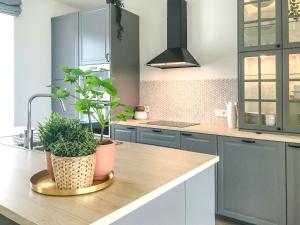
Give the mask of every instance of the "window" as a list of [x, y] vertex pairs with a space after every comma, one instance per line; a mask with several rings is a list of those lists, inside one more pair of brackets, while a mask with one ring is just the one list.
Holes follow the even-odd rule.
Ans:
[[0, 13], [0, 129], [6, 128], [14, 126], [14, 17], [9, 15], [3, 14]]

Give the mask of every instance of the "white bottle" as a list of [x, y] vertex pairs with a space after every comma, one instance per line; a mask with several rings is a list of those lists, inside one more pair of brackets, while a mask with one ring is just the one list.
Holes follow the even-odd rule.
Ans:
[[237, 106], [236, 102], [230, 101], [227, 104], [226, 102], [227, 114], [227, 118], [228, 128], [236, 128], [237, 126]]

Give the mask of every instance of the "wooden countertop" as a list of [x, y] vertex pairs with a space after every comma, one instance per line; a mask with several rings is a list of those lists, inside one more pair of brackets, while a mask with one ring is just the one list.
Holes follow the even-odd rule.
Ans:
[[162, 129], [175, 130], [189, 132], [208, 134], [218, 135], [221, 136], [226, 136], [243, 138], [247, 138], [261, 140], [274, 141], [292, 143], [296, 143], [300, 144], [300, 136], [298, 136], [290, 134], [270, 134], [266, 133], [258, 134], [254, 132], [239, 131], [238, 129], [230, 129], [226, 127], [219, 126], [203, 125], [197, 125], [189, 127], [183, 128], [171, 127], [151, 125], [145, 124], [148, 122], [153, 120], [129, 120], [125, 122], [119, 122], [116, 124], [124, 125], [140, 127], [158, 128]]
[[115, 221], [157, 197], [216, 163], [220, 159], [216, 156], [188, 152], [160, 147], [130, 143], [126, 143], [117, 146], [115, 171], [116, 179], [113, 185], [107, 189], [93, 194], [74, 197], [50, 197], [41, 195], [33, 192], [30, 188], [29, 179], [35, 173], [46, 168], [44, 153], [40, 152], [31, 151], [0, 145], [0, 177], [1, 181], [0, 190], [0, 213], [22, 225], [83, 225], [90, 224], [105, 225]]

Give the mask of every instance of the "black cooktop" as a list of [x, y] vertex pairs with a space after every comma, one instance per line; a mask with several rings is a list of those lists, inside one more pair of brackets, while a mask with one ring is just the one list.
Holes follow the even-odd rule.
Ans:
[[154, 125], [161, 126], [174, 127], [183, 128], [192, 126], [197, 125], [199, 124], [195, 123], [191, 123], [183, 122], [169, 121], [157, 120], [159, 121], [154, 121], [148, 122], [145, 124]]

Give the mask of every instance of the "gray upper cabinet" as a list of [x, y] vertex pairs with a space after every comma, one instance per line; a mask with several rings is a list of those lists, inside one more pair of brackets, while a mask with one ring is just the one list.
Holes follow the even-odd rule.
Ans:
[[239, 52], [251, 51], [264, 50], [269, 50], [280, 49], [282, 45], [281, 28], [281, 0], [238, 0], [239, 8]]
[[284, 108], [283, 106], [284, 120], [284, 129], [289, 132], [300, 133], [300, 48], [294, 48], [292, 49], [284, 49], [283, 54], [283, 63], [284, 67], [283, 67], [284, 91], [283, 100]]
[[64, 76], [64, 74], [60, 72], [60, 68], [64, 66], [73, 67], [78, 67], [78, 13], [74, 13], [53, 18], [52, 19], [52, 75], [52, 79], [62, 79]]
[[225, 137], [218, 137], [218, 149], [220, 160], [218, 167], [218, 214], [253, 224], [262, 225], [286, 225], [286, 192], [285, 169], [285, 143]]
[[109, 7], [108, 5], [94, 10], [84, 11], [79, 13], [79, 57], [80, 65], [86, 65], [107, 63], [109, 62], [110, 44], [109, 42], [110, 38], [109, 30], [110, 22], [110, 12]]
[[182, 150], [186, 150], [196, 152], [217, 155], [217, 137], [214, 135], [202, 134], [186, 132], [181, 132], [181, 139], [180, 141]]
[[283, 38], [284, 48], [287, 48], [300, 47], [300, 4], [298, 0], [284, 0], [282, 1], [283, 11], [282, 13], [283, 17], [283, 31], [284, 35]]
[[153, 145], [166, 147], [175, 148], [180, 148], [180, 131], [151, 128], [138, 128], [137, 141], [139, 143]]
[[133, 126], [115, 125], [114, 130], [114, 137], [112, 137], [116, 140], [130, 142], [134, 142], [134, 144], [137, 140], [137, 128]]
[[288, 143], [287, 146], [287, 214], [287, 225], [300, 225], [300, 213], [299, 215], [300, 209], [300, 176], [299, 178], [300, 170], [300, 145], [296, 144]]
[[240, 54], [239, 63], [239, 127], [245, 129], [259, 130], [276, 131], [282, 131], [282, 82], [281, 51], [276, 50], [274, 51], [267, 51], [249, 52]]

